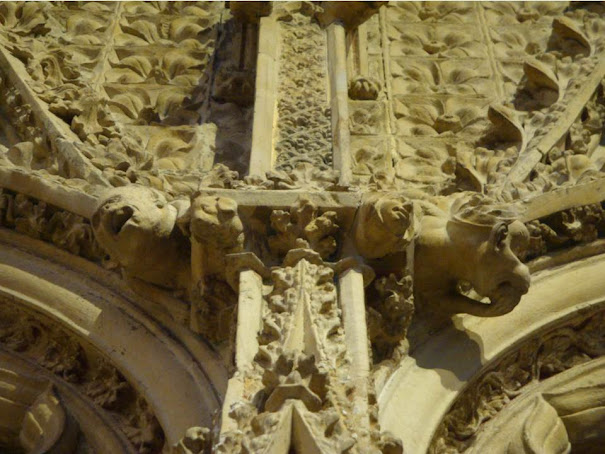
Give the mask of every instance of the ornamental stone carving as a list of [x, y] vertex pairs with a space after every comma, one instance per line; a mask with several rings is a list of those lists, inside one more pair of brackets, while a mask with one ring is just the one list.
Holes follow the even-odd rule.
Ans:
[[477, 310], [487, 313], [493, 311], [498, 314], [512, 310], [529, 288], [530, 282], [529, 270], [518, 257], [528, 248], [529, 232], [522, 222], [515, 220], [512, 213], [504, 213], [489, 201], [474, 195], [469, 198], [463, 196], [454, 201], [450, 206], [445, 206], [449, 213], [438, 211], [424, 214], [415, 251], [415, 265], [414, 269], [415, 289], [419, 296], [431, 298], [431, 293], [444, 292], [467, 288], [474, 290], [479, 298], [486, 297], [491, 301], [490, 306], [477, 306]]
[[530, 453], [592, 451], [602, 444], [601, 343], [605, 233], [605, 93], [605, 6], [595, 2], [48, 2], [0, 2], [0, 313], [0, 391], [0, 449], [28, 452], [203, 453], [327, 453], [442, 454], [458, 452]]
[[168, 288], [187, 288], [190, 273], [186, 242], [176, 225], [178, 210], [174, 205], [168, 203], [163, 194], [150, 188], [133, 185], [108, 191], [100, 201], [92, 217], [92, 223], [95, 234], [101, 245], [124, 270], [127, 275]]

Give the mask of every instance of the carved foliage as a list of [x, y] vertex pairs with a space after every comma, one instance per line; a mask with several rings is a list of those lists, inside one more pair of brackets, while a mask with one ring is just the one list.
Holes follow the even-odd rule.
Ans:
[[309, 248], [319, 253], [322, 258], [326, 259], [335, 253], [337, 248], [337, 241], [334, 236], [339, 230], [336, 212], [330, 211], [319, 214], [316, 206], [308, 200], [302, 199], [287, 212], [282, 210], [274, 210], [271, 215], [271, 226], [276, 233], [268, 238], [270, 250], [277, 256], [284, 256], [290, 249], [303, 248]]
[[[602, 134], [600, 107], [593, 107], [594, 100], [585, 99], [585, 84], [590, 83], [591, 73], [602, 70], [597, 65], [605, 48], [603, 8], [597, 5], [535, 4], [505, 3], [492, 4], [448, 3], [391, 4], [381, 25], [389, 42], [382, 44], [390, 80], [386, 85], [399, 136], [429, 136], [430, 140], [422, 141], [406, 140], [417, 154], [444, 147], [444, 141], [460, 149], [451, 154], [459, 163], [459, 185], [511, 200], [577, 180], [583, 172], [593, 175], [603, 166], [603, 160], [597, 144]], [[444, 173], [439, 161], [423, 161], [393, 154], [395, 170], [402, 160], [404, 167], [415, 171], [395, 172], [395, 179], [385, 184], [398, 186], [398, 180], [409, 181], [411, 175]], [[505, 176], [518, 160], [521, 168], [528, 167], [529, 181], [507, 182]], [[526, 155], [537, 151], [545, 155], [544, 164], [526, 163]], [[477, 162], [467, 159], [459, 160], [458, 154], [478, 153], [483, 156]], [[428, 191], [448, 192], [448, 185], [440, 188], [424, 187]], [[582, 154], [590, 158], [563, 159]], [[578, 95], [584, 104], [578, 111]], [[417, 93], [427, 93], [419, 100]], [[562, 140], [553, 138], [560, 133]], [[574, 112], [567, 112], [569, 104]]]
[[399, 356], [407, 353], [407, 331], [414, 313], [414, 303], [412, 278], [409, 274], [399, 278], [393, 274], [377, 279], [374, 283], [375, 293], [373, 297], [371, 291], [368, 300], [368, 331], [372, 343], [373, 361], [377, 363], [390, 358], [397, 360]]
[[308, 16], [313, 13], [313, 6], [303, 3], [300, 11], [284, 12], [280, 21], [281, 35], [280, 43], [281, 47], [278, 97], [278, 133], [275, 148], [277, 156], [275, 168], [279, 170], [290, 170], [300, 163], [308, 163], [320, 170], [329, 170], [332, 166], [331, 135], [331, 120], [327, 94], [328, 85], [326, 56], [327, 52], [325, 31]]
[[0, 190], [0, 226], [10, 228], [33, 238], [51, 242], [60, 248], [94, 261], [100, 261], [104, 258], [105, 253], [95, 239], [90, 222], [82, 217], [28, 197], [22, 194], [16, 194], [7, 190]]
[[435, 436], [429, 453], [452, 453], [463, 452], [473, 441], [482, 424], [495, 416], [506, 405], [517, 396], [522, 387], [537, 382], [605, 354], [605, 339], [602, 328], [605, 319], [605, 315], [601, 312], [557, 329], [541, 337], [528, 341], [515, 351], [506, 355], [486, 371], [462, 393], [444, 419]]
[[577, 207], [554, 214], [539, 220], [530, 221], [527, 225], [530, 235], [529, 248], [524, 259], [529, 260], [555, 250], [593, 241], [605, 234], [605, 213], [601, 205], [596, 204]]
[[[58, 125], [73, 142], [71, 131], [85, 144], [75, 143], [79, 159], [89, 162], [103, 172], [105, 185], [121, 186], [136, 182], [174, 193], [191, 192], [198, 187], [172, 183], [170, 173], [175, 172], [181, 176], [209, 171], [213, 164], [215, 129], [213, 125], [198, 125], [201, 105], [207, 104], [213, 55], [222, 3], [195, 3], [152, 6], [127, 3], [104, 5], [91, 2], [64, 7], [59, 4], [15, 4], [0, 10], [0, 39], [9, 52], [25, 65], [28, 75], [24, 80], [46, 107], [35, 110], [39, 123]], [[42, 164], [38, 165], [49, 169], [53, 162]], [[34, 156], [40, 161], [40, 151]]]
[[125, 379], [121, 373], [107, 360], [89, 346], [81, 343], [72, 335], [48, 320], [44, 319], [38, 315], [34, 317], [27, 312], [3, 301], [0, 305], [1, 318], [0, 329], [0, 347], [13, 351], [36, 363], [72, 385], [81, 393], [106, 412], [108, 416], [114, 420], [131, 442], [135, 451], [142, 454], [155, 454], [160, 452], [164, 436], [162, 430], [147, 403]]
[[171, 454], [201, 454], [210, 452], [212, 436], [209, 429], [200, 427], [191, 427], [186, 432], [184, 437], [172, 447]]

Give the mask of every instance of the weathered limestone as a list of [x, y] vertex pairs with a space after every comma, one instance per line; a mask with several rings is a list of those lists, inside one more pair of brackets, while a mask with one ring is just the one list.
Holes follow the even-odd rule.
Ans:
[[603, 270], [605, 247], [604, 100], [605, 6], [588, 2], [295, 2], [0, 2], [0, 451], [158, 454], [307, 453], [408, 454], [597, 452], [603, 444]]

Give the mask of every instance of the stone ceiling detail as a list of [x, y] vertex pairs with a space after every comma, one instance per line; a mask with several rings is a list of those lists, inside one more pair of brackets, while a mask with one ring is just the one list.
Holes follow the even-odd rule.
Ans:
[[[418, 440], [404, 438], [396, 423], [384, 419], [379, 397], [409, 365], [436, 334], [459, 330], [464, 321], [511, 317], [532, 295], [532, 281], [557, 266], [594, 259], [605, 251], [605, 139], [605, 6], [594, 2], [0, 2], [0, 248], [19, 247], [50, 262], [49, 247], [75, 271], [112, 282], [107, 291], [116, 292], [168, 337], [199, 361], [202, 369], [175, 371], [186, 382], [210, 383], [223, 404], [184, 402], [191, 415], [204, 408], [205, 418], [180, 419], [152, 404], [158, 396], [138, 382], [143, 370], [123, 371], [109, 360], [112, 354], [90, 340], [94, 358], [66, 332], [67, 345], [47, 336], [46, 314], [33, 312], [8, 324], [0, 339], [14, 369], [29, 361], [45, 378], [27, 408], [38, 398], [57, 409], [53, 420], [79, 419], [60, 383], [64, 379], [119, 429], [128, 453], [384, 453], [415, 452]], [[545, 377], [533, 373], [511, 386], [498, 385], [514, 367], [540, 368], [550, 336], [534, 332], [516, 353], [483, 365], [434, 430], [432, 454], [470, 450], [475, 432], [511, 402], [514, 392]], [[598, 330], [570, 329], [577, 344], [600, 341]], [[2, 442], [35, 453], [32, 442], [19, 438], [19, 425]], [[58, 353], [78, 357], [49, 363], [49, 349], [38, 346], [41, 335]], [[52, 322], [62, 334], [67, 310], [57, 300]], [[65, 368], [65, 362], [82, 365], [75, 376]], [[539, 409], [552, 417], [559, 410], [540, 404]], [[517, 443], [512, 452], [536, 452]], [[107, 386], [94, 382], [102, 369]], [[499, 396], [481, 394], [485, 384]], [[87, 425], [79, 422], [77, 428], [86, 437]], [[564, 370], [579, 365], [574, 356]], [[101, 291], [104, 302], [116, 298]]]

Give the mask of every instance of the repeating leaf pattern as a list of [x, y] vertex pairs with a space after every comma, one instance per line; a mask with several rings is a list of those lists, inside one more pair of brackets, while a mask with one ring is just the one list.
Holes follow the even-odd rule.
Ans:
[[[426, 150], [450, 146], [449, 156], [458, 170], [461, 187], [470, 188], [510, 199], [521, 196], [520, 188], [502, 189], [516, 161], [529, 150], [535, 148], [558, 120], [565, 117], [564, 111], [605, 52], [605, 7], [597, 3], [536, 2], [391, 2], [380, 23], [383, 32], [379, 42], [375, 37], [369, 46], [381, 45], [382, 56], [372, 56], [383, 60], [387, 78], [383, 94], [390, 106], [390, 128], [374, 128], [373, 136], [382, 137], [389, 130], [407, 144], [405, 153], [392, 153], [395, 187], [405, 187], [429, 179], [447, 182], [452, 177], [445, 156], [422, 157]], [[553, 150], [553, 162], [549, 159], [538, 172], [547, 183], [540, 186], [545, 190], [556, 187], [558, 183], [572, 181], [570, 166], [561, 164], [557, 159], [572, 154], [592, 155], [601, 134], [582, 126], [570, 128], [565, 141], [570, 147], [566, 150]], [[450, 184], [443, 184], [441, 190], [451, 190]], [[594, 169], [594, 165], [582, 164], [581, 168]], [[422, 141], [408, 140], [415, 137], [426, 137]], [[508, 119], [498, 113], [510, 113]], [[435, 185], [424, 189], [432, 191]]]
[[[52, 114], [65, 122], [65, 129], [72, 131], [82, 141], [77, 146], [83, 158], [102, 171], [110, 184], [116, 185], [154, 180], [156, 186], [170, 187], [170, 183], [156, 172], [164, 171], [187, 173], [208, 171], [213, 164], [213, 159], [196, 159], [200, 154], [206, 156], [212, 152], [216, 127], [198, 128], [202, 113], [199, 109], [210, 94], [212, 63], [216, 48], [219, 25], [224, 8], [223, 2], [94, 2], [38, 3], [0, 2], [0, 44], [15, 58], [21, 61], [29, 74], [28, 84]], [[168, 138], [205, 134], [209, 134], [208, 140], [186, 141], [173, 147], [148, 140], [149, 126], [158, 134], [161, 130]]]

